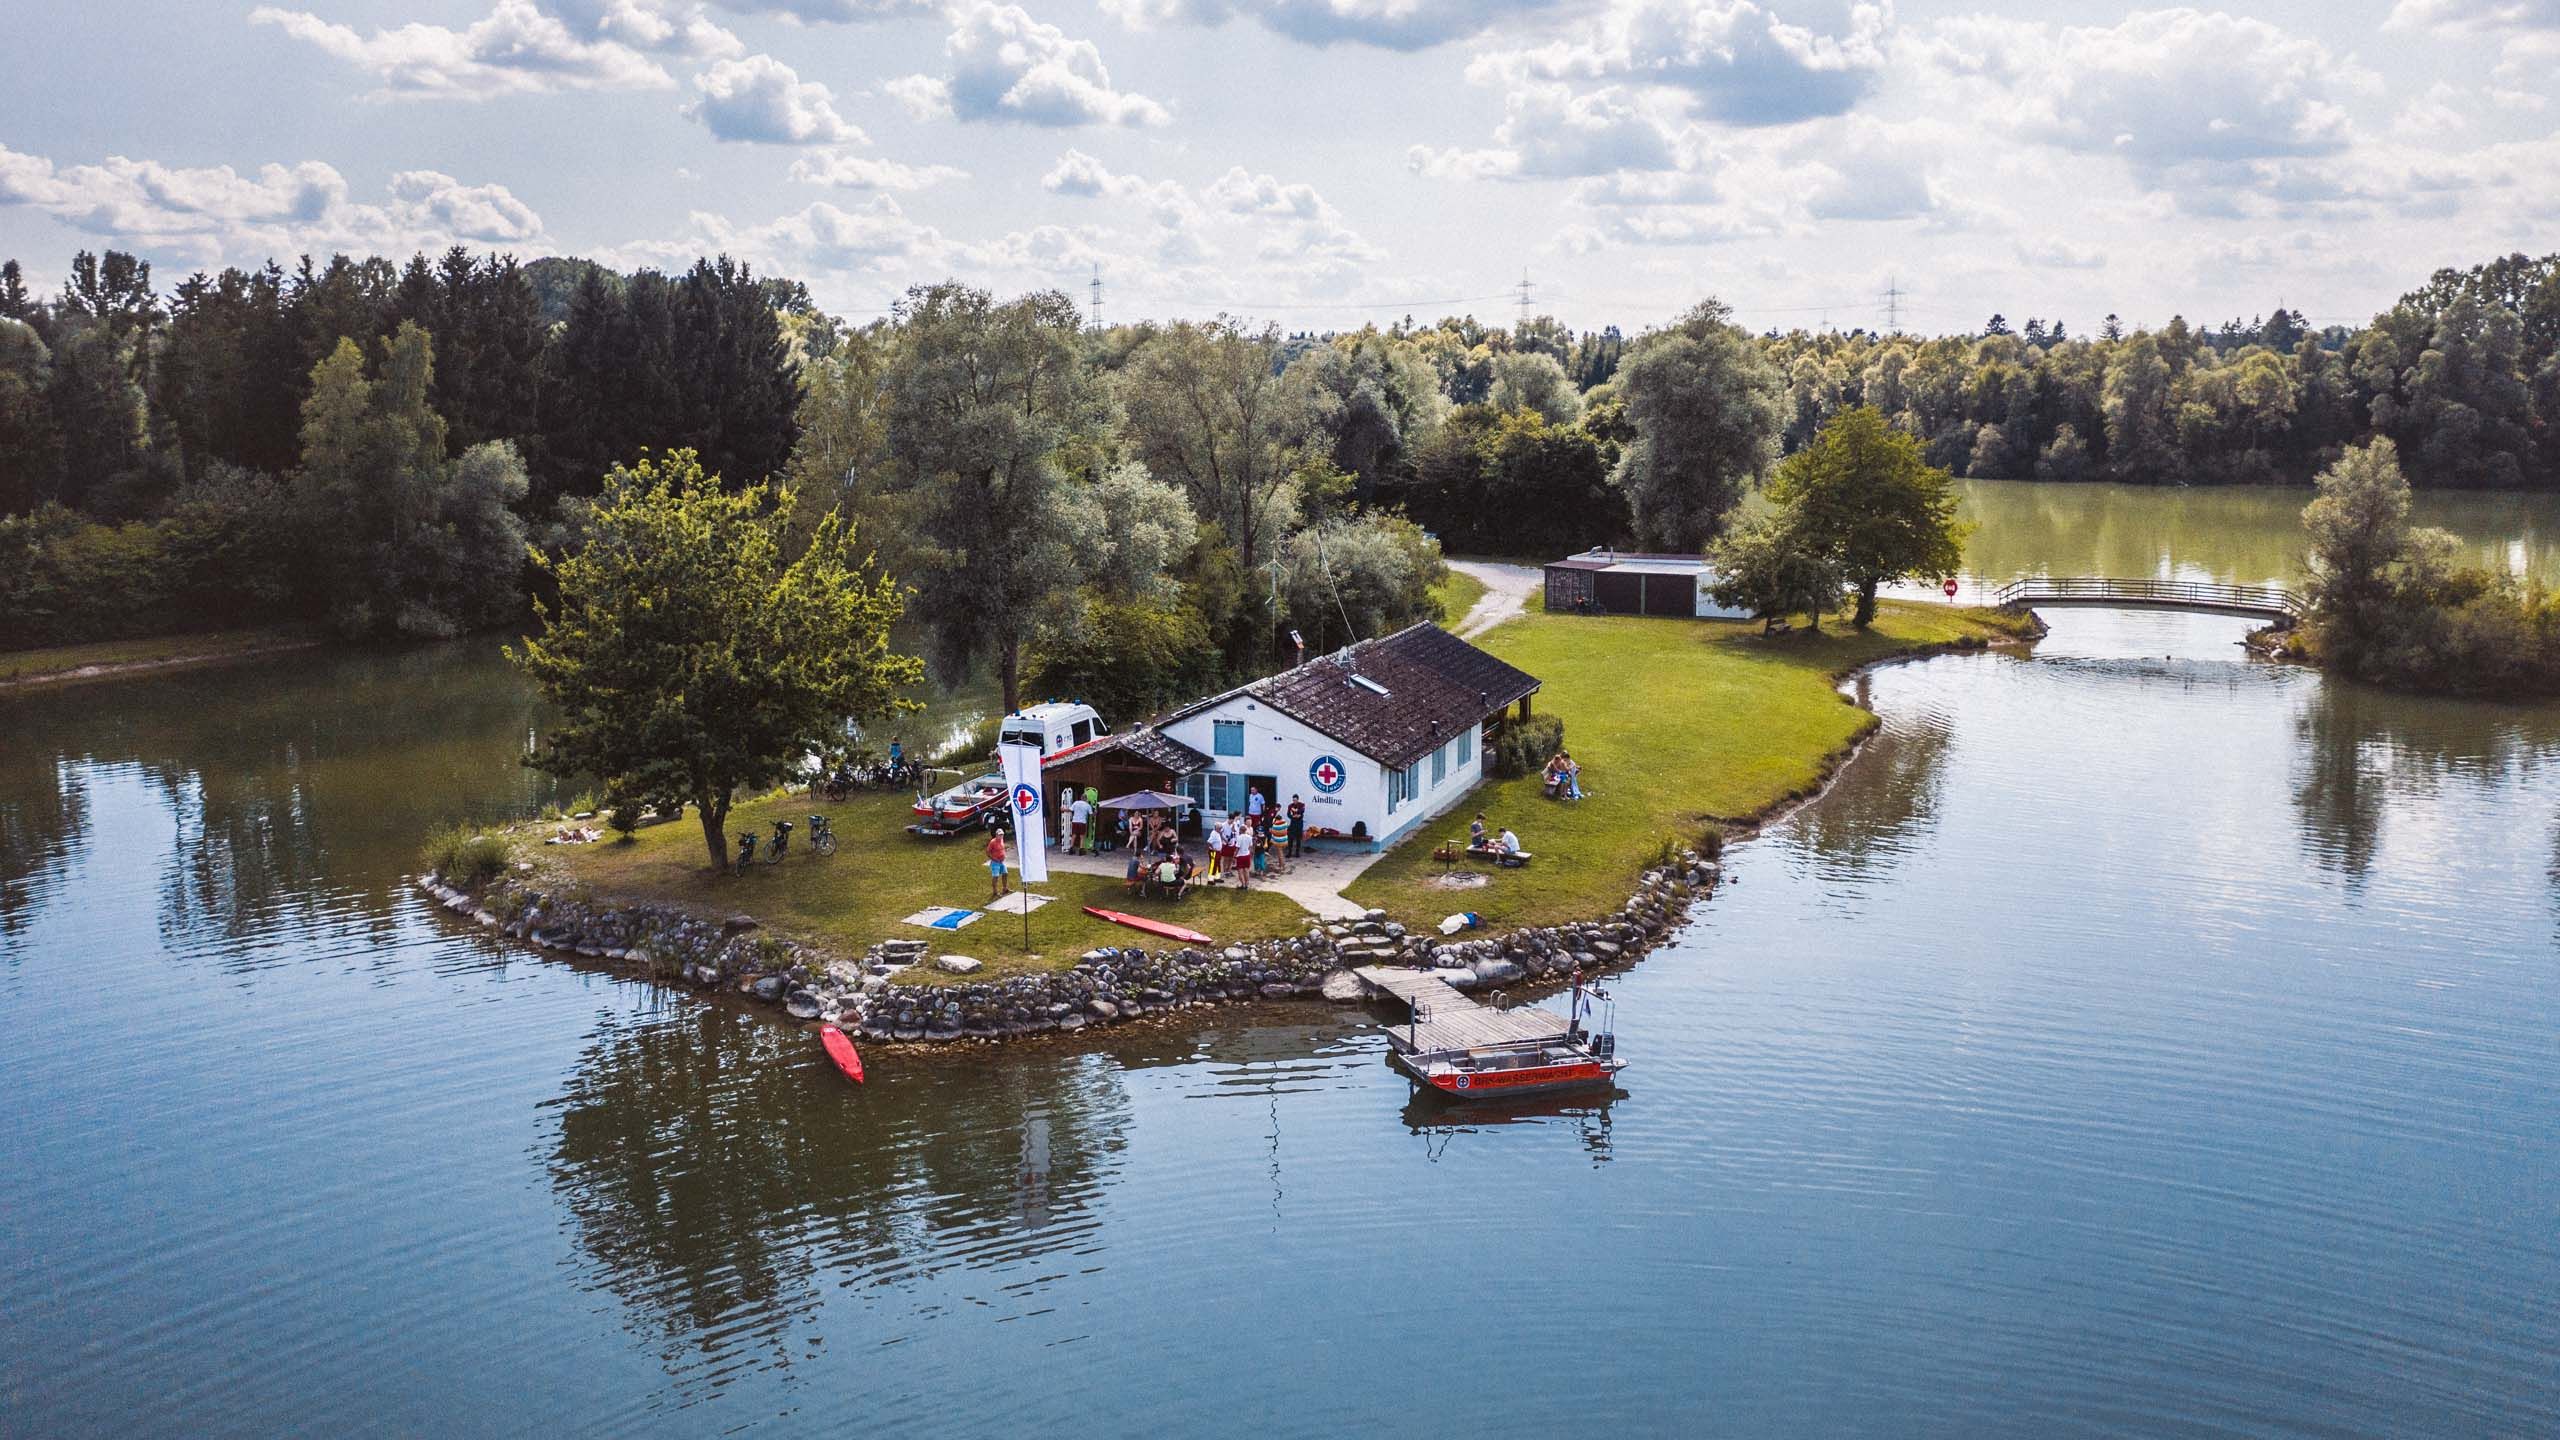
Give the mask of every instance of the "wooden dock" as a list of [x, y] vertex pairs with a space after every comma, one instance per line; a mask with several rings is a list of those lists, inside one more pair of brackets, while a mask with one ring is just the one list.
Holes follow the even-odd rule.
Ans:
[[1395, 1027], [1391, 1035], [1399, 1045], [1423, 1053], [1543, 1043], [1565, 1037], [1568, 1024], [1562, 1016], [1533, 1007], [1504, 1010], [1482, 1004], [1424, 971], [1368, 965], [1351, 972], [1370, 988], [1403, 1002], [1414, 1013], [1413, 1025]]

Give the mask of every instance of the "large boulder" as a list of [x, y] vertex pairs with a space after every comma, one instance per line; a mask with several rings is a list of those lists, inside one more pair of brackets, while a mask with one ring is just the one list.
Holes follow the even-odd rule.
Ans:
[[968, 975], [977, 973], [983, 969], [983, 962], [971, 957], [947, 954], [937, 958], [935, 962], [936, 967], [944, 972], [959, 975]]

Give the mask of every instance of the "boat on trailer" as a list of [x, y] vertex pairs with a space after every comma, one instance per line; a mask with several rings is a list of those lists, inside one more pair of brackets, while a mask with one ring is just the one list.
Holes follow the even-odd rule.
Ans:
[[1406, 1002], [1413, 1015], [1407, 1025], [1388, 1028], [1389, 1061], [1424, 1091], [1455, 1102], [1480, 1103], [1519, 1099], [1608, 1086], [1626, 1064], [1615, 1055], [1614, 1002], [1607, 992], [1574, 979], [1569, 1015], [1561, 1019], [1543, 1010], [1502, 1010], [1477, 1004], [1436, 979], [1364, 968], [1360, 978]]

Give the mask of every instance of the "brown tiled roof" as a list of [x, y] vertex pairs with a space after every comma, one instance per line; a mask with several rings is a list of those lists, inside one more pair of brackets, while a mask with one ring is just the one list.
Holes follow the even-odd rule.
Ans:
[[[1425, 623], [1344, 649], [1181, 711], [1192, 714], [1242, 692], [1375, 760], [1396, 768], [1411, 764], [1454, 736], [1540, 688], [1539, 680], [1432, 624]], [[1378, 690], [1356, 682], [1355, 675], [1377, 684]]]
[[1123, 751], [1137, 759], [1164, 769], [1177, 778], [1209, 768], [1211, 758], [1150, 726], [1142, 726], [1050, 757], [1044, 761], [1044, 769], [1062, 762], [1080, 761], [1115, 749]]

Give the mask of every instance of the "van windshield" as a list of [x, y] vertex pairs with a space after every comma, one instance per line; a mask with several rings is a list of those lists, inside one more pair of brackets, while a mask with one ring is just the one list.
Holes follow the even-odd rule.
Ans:
[[1007, 729], [1000, 733], [1000, 744], [1023, 744], [1045, 749], [1045, 733], [1037, 729]]

